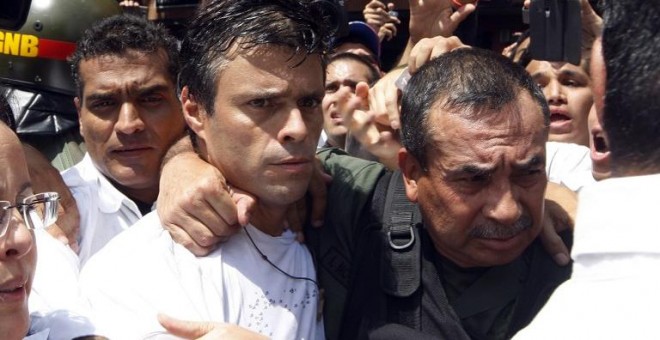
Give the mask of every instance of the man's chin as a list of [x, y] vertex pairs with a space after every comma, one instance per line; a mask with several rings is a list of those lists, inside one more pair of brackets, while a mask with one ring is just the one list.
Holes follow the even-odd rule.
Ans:
[[512, 237], [504, 239], [478, 239], [481, 255], [479, 256], [484, 266], [495, 266], [504, 265], [510, 263], [520, 256], [531, 243], [533, 240], [525, 232]]

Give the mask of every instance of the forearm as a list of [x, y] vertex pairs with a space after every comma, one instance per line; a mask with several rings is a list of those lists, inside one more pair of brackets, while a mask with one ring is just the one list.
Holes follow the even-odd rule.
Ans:
[[176, 142], [169, 148], [161, 163], [161, 171], [170, 160], [177, 156], [182, 155], [189, 155], [196, 154], [191, 137], [188, 135], [184, 135]]

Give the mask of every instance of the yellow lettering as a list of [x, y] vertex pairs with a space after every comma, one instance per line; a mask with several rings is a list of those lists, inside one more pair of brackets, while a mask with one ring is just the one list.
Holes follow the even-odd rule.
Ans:
[[0, 31], [0, 52], [1, 54], [3, 50], [4, 40], [4, 32]]
[[20, 34], [14, 34], [7, 32], [5, 35], [4, 49], [3, 52], [4, 54], [19, 55]]
[[20, 49], [20, 55], [24, 57], [36, 57], [38, 54], [38, 46], [39, 40], [36, 36], [30, 35], [22, 35]]

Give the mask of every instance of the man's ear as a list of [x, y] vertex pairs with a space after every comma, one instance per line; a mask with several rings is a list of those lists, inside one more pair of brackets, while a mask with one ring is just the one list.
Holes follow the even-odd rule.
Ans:
[[204, 122], [207, 118], [206, 113], [202, 105], [196, 101], [192, 94], [189, 93], [189, 89], [186, 85], [181, 92], [180, 100], [182, 104], [182, 109], [185, 121], [191, 130], [201, 139], [205, 139], [205, 135]]
[[85, 135], [83, 125], [81, 119], [81, 111], [82, 105], [81, 101], [79, 97], [74, 97], [74, 105], [77, 111], [79, 122], [79, 129], [80, 135], [84, 138]]
[[402, 173], [407, 196], [409, 200], [416, 203], [418, 200], [418, 181], [422, 176], [424, 171], [417, 159], [404, 148], [401, 148], [398, 153], [398, 159], [399, 167]]

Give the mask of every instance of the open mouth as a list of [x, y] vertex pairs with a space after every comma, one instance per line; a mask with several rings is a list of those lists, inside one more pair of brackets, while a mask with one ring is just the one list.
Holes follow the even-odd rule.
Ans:
[[602, 161], [608, 158], [609, 154], [609, 148], [604, 137], [603, 138], [602, 132], [598, 131], [599, 132], [592, 132], [592, 140], [591, 155], [592, 161], [597, 162]]
[[609, 150], [606, 143], [604, 138], [600, 136], [595, 136], [593, 137], [594, 147], [595, 151], [602, 153], [608, 152]]
[[558, 113], [552, 113], [550, 117], [550, 121], [551, 123], [558, 122], [569, 121], [570, 119], [571, 118], [566, 115]]

